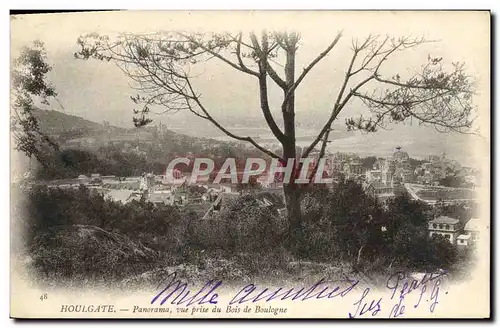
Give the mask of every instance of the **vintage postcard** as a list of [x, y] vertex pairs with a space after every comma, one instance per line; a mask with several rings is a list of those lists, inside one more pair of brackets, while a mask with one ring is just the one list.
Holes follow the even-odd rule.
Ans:
[[10, 315], [14, 318], [418, 318], [490, 318], [490, 11], [125, 11], [11, 15], [11, 122]]

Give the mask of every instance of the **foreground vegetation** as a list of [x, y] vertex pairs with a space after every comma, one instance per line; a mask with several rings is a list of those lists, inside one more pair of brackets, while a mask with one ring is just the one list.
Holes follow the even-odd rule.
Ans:
[[287, 222], [274, 206], [261, 206], [250, 190], [222, 208], [219, 219], [201, 220], [196, 213], [174, 206], [156, 206], [148, 202], [134, 201], [127, 204], [114, 203], [83, 187], [78, 190], [49, 189], [45, 187], [34, 187], [30, 190], [14, 189], [13, 227], [23, 239], [13, 240], [13, 247], [20, 254], [28, 254], [30, 269], [39, 281], [55, 284], [131, 284], [154, 283], [168, 270], [176, 270], [189, 280], [222, 279], [228, 281], [270, 280], [306, 276], [327, 276], [338, 279], [341, 275], [359, 273], [377, 279], [397, 270], [416, 272], [446, 269], [452, 273], [463, 274], [471, 260], [443, 238], [429, 238], [427, 230], [427, 221], [436, 210], [402, 196], [390, 201], [385, 207], [364, 193], [360, 185], [351, 181], [343, 181], [333, 190], [319, 188], [308, 191], [302, 200], [304, 210], [303, 241], [300, 249], [292, 254], [284, 247], [288, 229]]

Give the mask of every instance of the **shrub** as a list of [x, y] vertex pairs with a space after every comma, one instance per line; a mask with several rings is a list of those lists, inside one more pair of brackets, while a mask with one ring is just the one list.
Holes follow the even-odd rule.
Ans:
[[263, 251], [275, 248], [282, 245], [284, 236], [286, 232], [286, 220], [280, 216], [277, 210], [274, 206], [263, 206], [252, 194], [242, 196], [228, 205], [226, 210], [221, 215], [221, 220], [226, 221], [228, 231], [227, 237], [233, 250], [242, 252], [259, 250]]
[[31, 246], [32, 266], [38, 276], [47, 278], [56, 277], [62, 281], [73, 281], [73, 283], [83, 283], [88, 280], [97, 281], [116, 282], [128, 276], [142, 272], [146, 269], [153, 267], [158, 260], [158, 253], [121, 234], [109, 232], [94, 226], [74, 225], [49, 231], [36, 236]]

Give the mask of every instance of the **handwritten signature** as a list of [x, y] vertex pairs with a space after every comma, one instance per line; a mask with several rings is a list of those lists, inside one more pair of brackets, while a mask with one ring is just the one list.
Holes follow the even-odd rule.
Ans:
[[177, 305], [182, 305], [189, 306], [194, 304], [201, 305], [208, 303], [211, 304], [217, 304], [219, 295], [215, 291], [222, 285], [222, 281], [209, 280], [201, 289], [199, 289], [196, 293], [188, 289], [187, 283], [183, 282], [179, 279], [176, 280], [177, 276], [177, 272], [174, 272], [167, 276], [166, 280], [170, 279], [165, 287], [151, 300], [151, 304], [154, 304], [159, 298], [163, 297], [159, 304], [164, 305], [167, 301], [171, 300], [170, 304]]
[[310, 286], [299, 289], [295, 288], [284, 288], [280, 287], [275, 289], [264, 288], [260, 290], [256, 285], [250, 284], [242, 288], [232, 299], [228, 304], [240, 304], [251, 301], [254, 303], [258, 301], [264, 300], [267, 302], [277, 299], [284, 300], [290, 299], [294, 301], [298, 300], [303, 301], [311, 299], [331, 299], [339, 296], [343, 297], [353, 290], [359, 282], [358, 280], [346, 278], [345, 280], [337, 281], [341, 283], [333, 287], [328, 285], [324, 278], [323, 278]]
[[[358, 280], [346, 278], [345, 280], [341, 280], [333, 287], [327, 284], [324, 278], [309, 286], [300, 288], [260, 288], [254, 284], [249, 284], [240, 289], [232, 298], [228, 305], [241, 304], [248, 302], [254, 303], [260, 301], [270, 302], [277, 299], [282, 300], [290, 299], [294, 301], [298, 300], [303, 301], [311, 299], [331, 299], [337, 297], [343, 297], [353, 290], [359, 282]], [[213, 304], [218, 304], [219, 296], [216, 291], [222, 285], [222, 281], [218, 280], [210, 280], [200, 289], [196, 291], [189, 290], [187, 283], [177, 279], [177, 273], [174, 272], [166, 277], [167, 282], [163, 288], [151, 299], [151, 305], [159, 300], [159, 304], [163, 305], [168, 302], [174, 305], [183, 305], [188, 306], [192, 305]]]
[[[291, 288], [278, 287], [274, 288], [260, 287], [252, 283], [243, 287], [232, 297], [227, 305], [242, 304], [249, 302], [254, 303], [261, 301], [268, 302], [275, 300], [305, 301], [312, 299], [325, 299], [342, 298], [351, 293], [359, 283], [359, 280], [347, 278], [329, 283], [323, 278], [311, 285], [300, 288], [295, 287]], [[447, 274], [446, 270], [425, 274], [421, 279], [414, 279], [401, 272], [394, 273], [387, 279], [385, 287], [391, 292], [387, 302], [393, 303], [388, 314], [389, 318], [396, 318], [404, 315], [406, 310], [405, 298], [408, 294], [413, 293], [418, 295], [418, 299], [412, 308], [417, 308], [424, 303], [422, 299], [426, 298], [426, 302], [430, 302], [429, 311], [434, 312], [439, 302], [441, 279]], [[173, 272], [165, 278], [165, 283], [151, 300], [151, 304], [159, 303], [159, 305], [171, 304], [188, 306], [192, 305], [215, 304], [219, 302], [218, 290], [224, 282], [220, 280], [208, 280], [202, 288], [191, 290], [187, 283], [177, 278], [177, 273]], [[384, 301], [382, 297], [375, 298], [371, 297], [372, 290], [368, 287], [363, 290], [360, 298], [354, 304], [354, 311], [348, 313], [348, 318], [357, 318], [366, 315], [376, 316], [382, 311]], [[430, 289], [430, 296], [426, 293]]]
[[[430, 295], [428, 301], [430, 301], [429, 311], [433, 314], [439, 301], [438, 300], [442, 278], [447, 274], [447, 271], [437, 271], [439, 272], [427, 273], [420, 279], [413, 279], [402, 272], [398, 272], [392, 275], [387, 279], [385, 287], [390, 290], [390, 300], [397, 302], [390, 307], [389, 318], [395, 318], [403, 316], [406, 310], [406, 306], [404, 302], [407, 295], [415, 291], [419, 293], [418, 300], [412, 307], [416, 309], [421, 305], [423, 297], [425, 297], [429, 284], [431, 289]], [[371, 289], [367, 287], [363, 292], [360, 299], [353, 303], [355, 307], [355, 311], [348, 314], [350, 318], [360, 317], [368, 313], [375, 316], [382, 311], [383, 298], [371, 299], [368, 297]]]

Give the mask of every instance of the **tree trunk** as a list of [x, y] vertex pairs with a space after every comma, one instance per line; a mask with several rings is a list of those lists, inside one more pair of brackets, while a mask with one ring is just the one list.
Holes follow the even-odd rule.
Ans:
[[289, 232], [288, 245], [291, 250], [295, 252], [299, 251], [302, 241], [303, 237], [302, 224], [302, 217], [300, 199], [301, 194], [296, 184], [287, 184], [282, 188], [284, 188], [285, 200], [287, 213], [287, 217], [289, 222]]
[[[293, 252], [297, 252], [302, 242], [302, 216], [300, 199], [301, 201], [301, 192], [300, 185], [296, 184], [294, 180], [298, 166], [294, 165], [294, 166], [289, 183], [283, 183], [283, 189], [285, 197], [285, 203], [287, 212], [287, 216], [289, 224], [289, 231], [288, 246]], [[284, 145], [284, 157], [287, 159], [296, 157], [295, 142], [291, 142]]]
[[[289, 233], [288, 244], [289, 248], [295, 253], [299, 252], [300, 247], [302, 244], [303, 231], [302, 230], [302, 217], [300, 199], [300, 193], [301, 191], [295, 181], [297, 165], [294, 164], [294, 169], [292, 172], [290, 183], [284, 185], [284, 190], [287, 214], [289, 225]], [[296, 147], [295, 124], [295, 104], [294, 89], [288, 96], [288, 101], [282, 105], [282, 111], [284, 126], [285, 142], [283, 142], [283, 156], [285, 160], [292, 158], [297, 160]], [[288, 46], [286, 50], [285, 81], [287, 88], [284, 92], [284, 99], [286, 99], [287, 93], [291, 89], [295, 82], [295, 54], [297, 40], [294, 35], [288, 35]]]

